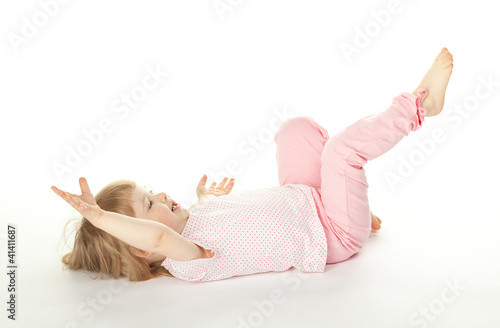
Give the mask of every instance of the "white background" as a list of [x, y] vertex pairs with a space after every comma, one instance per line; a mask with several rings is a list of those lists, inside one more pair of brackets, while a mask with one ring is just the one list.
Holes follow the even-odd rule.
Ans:
[[[2, 321], [13, 327], [136, 327], [140, 325], [183, 327], [243, 327], [242, 320], [250, 327], [499, 327], [498, 311], [500, 290], [498, 188], [500, 76], [498, 34], [500, 23], [493, 1], [283, 1], [70, 1], [65, 4], [44, 0], [0, 3], [1, 34], [0, 59], [1, 114], [0, 229], [3, 270], [7, 271], [7, 224], [17, 225], [18, 297], [16, 323], [6, 319], [7, 276], [1, 275]], [[168, 277], [125, 286], [109, 300], [102, 297], [110, 294], [108, 281], [90, 281], [85, 275], [62, 270], [60, 257], [70, 249], [60, 240], [66, 221], [78, 214], [50, 190], [51, 185], [79, 194], [78, 178], [85, 175], [94, 194], [111, 181], [124, 178], [168, 194], [187, 207], [195, 201], [195, 186], [205, 172], [218, 181], [216, 174], [235, 162], [239, 170], [228, 175], [237, 179], [232, 193], [278, 185], [272, 123], [291, 116], [308, 115], [328, 129], [331, 135], [364, 116], [384, 110], [401, 91], [413, 92], [443, 46], [454, 55], [454, 66], [442, 115], [427, 119], [422, 129], [409, 135], [385, 155], [366, 165], [372, 211], [384, 221], [382, 230], [372, 235], [360, 254], [342, 264], [328, 265], [325, 273], [309, 275], [299, 281], [297, 271], [240, 277], [206, 284], [192, 284]], [[142, 85], [148, 66], [169, 74], [124, 117], [113, 109], [113, 104]], [[103, 119], [109, 119], [114, 129], [85, 150], [85, 131], [96, 130]], [[392, 187], [386, 177], [412, 158], [414, 170]], [[254, 302], [270, 303], [272, 290], [282, 291], [282, 302], [260, 312]], [[425, 156], [417, 146], [440, 131], [442, 137]], [[434, 318], [411, 317], [422, 308], [430, 308]], [[85, 151], [78, 162], [67, 162], [72, 151]], [[341, 45], [356, 47], [356, 52], [346, 56]], [[98, 297], [99, 307], [90, 310], [90, 299]], [[465, 287], [454, 292], [448, 287], [455, 282]], [[360, 45], [360, 31], [371, 33]], [[480, 81], [493, 80], [489, 92]], [[51, 17], [41, 8], [51, 2]], [[67, 170], [57, 173], [53, 165], [67, 166]], [[299, 283], [294, 286], [286, 276], [292, 274]], [[384, 16], [389, 8], [397, 8], [397, 12]], [[248, 142], [257, 137], [258, 149]], [[38, 19], [34, 30], [28, 26]]]

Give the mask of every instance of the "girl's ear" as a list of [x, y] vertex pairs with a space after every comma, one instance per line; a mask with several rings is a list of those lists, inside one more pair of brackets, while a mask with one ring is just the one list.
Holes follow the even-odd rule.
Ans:
[[139, 257], [145, 257], [143, 258], [149, 257], [152, 253], [153, 255], [153, 252], [145, 251], [140, 249], [136, 249], [133, 251], [134, 255], [135, 255]]

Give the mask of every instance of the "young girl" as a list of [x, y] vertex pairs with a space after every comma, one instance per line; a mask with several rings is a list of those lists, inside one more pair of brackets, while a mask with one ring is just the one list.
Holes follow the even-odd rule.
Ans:
[[404, 92], [394, 98], [389, 108], [377, 114], [364, 117], [330, 138], [328, 132], [310, 117], [296, 117], [283, 122], [275, 137], [277, 152], [279, 186], [229, 195], [235, 180], [224, 178], [218, 186], [215, 182], [206, 189], [207, 176], [203, 175], [196, 190], [199, 201], [187, 209], [162, 192], [154, 193], [128, 180], [115, 181], [104, 188], [94, 198], [85, 178], [80, 178], [81, 195], [72, 194], [51, 186], [52, 190], [84, 216], [75, 238], [74, 250], [63, 257], [63, 262], [72, 268], [109, 274], [116, 278], [123, 274], [133, 281], [140, 281], [163, 275], [171, 275], [187, 281], [209, 281], [262, 272], [287, 270], [292, 267], [304, 272], [324, 272], [325, 264], [343, 261], [360, 251], [371, 231], [380, 229], [381, 220], [370, 212], [367, 194], [368, 184], [363, 167], [367, 162], [387, 152], [411, 131], [419, 130], [425, 118], [437, 115], [442, 111], [446, 90], [453, 66], [453, 56], [443, 47], [420, 84], [412, 94]]

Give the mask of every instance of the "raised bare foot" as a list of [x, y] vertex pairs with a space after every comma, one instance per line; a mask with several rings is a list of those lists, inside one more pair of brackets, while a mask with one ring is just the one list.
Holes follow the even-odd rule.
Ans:
[[441, 52], [438, 55], [430, 68], [413, 94], [417, 95], [418, 89], [422, 88], [426, 88], [428, 92], [427, 96], [420, 106], [426, 108], [428, 112], [425, 116], [437, 116], [442, 110], [444, 105], [445, 93], [453, 68], [453, 55], [449, 52], [447, 48], [442, 48]]
[[373, 230], [379, 230], [381, 229], [381, 225], [382, 221], [377, 216], [370, 212], [371, 213], [372, 227]]

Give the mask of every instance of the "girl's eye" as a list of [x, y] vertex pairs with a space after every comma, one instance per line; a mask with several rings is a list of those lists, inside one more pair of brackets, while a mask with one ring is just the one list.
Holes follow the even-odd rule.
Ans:
[[[150, 203], [149, 210], [152, 206], [152, 200], [150, 200]], [[152, 194], [153, 194], [153, 190], [150, 190], [149, 193]]]

